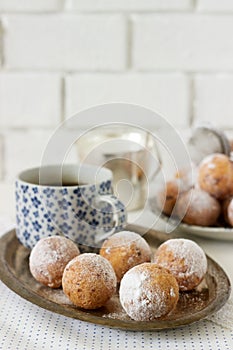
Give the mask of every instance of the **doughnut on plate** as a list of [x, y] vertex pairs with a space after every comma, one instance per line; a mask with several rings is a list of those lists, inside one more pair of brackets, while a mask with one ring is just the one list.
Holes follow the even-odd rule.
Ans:
[[[166, 317], [151, 321], [144, 322], [131, 320], [122, 309], [119, 300], [118, 293], [103, 307], [97, 310], [83, 310], [71, 304], [61, 289], [51, 289], [36, 282], [30, 273], [28, 262], [30, 251], [20, 244], [15, 234], [15, 230], [11, 230], [0, 238], [0, 278], [6, 286], [25, 299], [43, 308], [62, 315], [73, 318], [105, 326], [110, 327], [128, 330], [155, 330], [166, 329], [183, 326], [200, 320], [217, 311], [224, 305], [228, 298], [230, 293], [230, 283], [228, 278], [223, 269], [213, 260], [208, 257], [208, 270], [204, 279], [196, 289], [187, 293], [180, 293], [180, 297], [176, 309]], [[149, 230], [144, 236], [153, 250], [168, 236], [160, 232], [153, 230]], [[140, 226], [130, 225], [126, 229], [140, 233]]]
[[[194, 225], [189, 225], [184, 223], [180, 223], [175, 232], [180, 233], [178, 234], [183, 234], [183, 233], [189, 236], [191, 235], [198, 236], [204, 238], [218, 240], [229, 241], [233, 241], [233, 228], [221, 227], [222, 226], [206, 227]], [[160, 214], [160, 218], [165, 222], [169, 221], [168, 220], [168, 217], [164, 214]]]
[[[174, 231], [175, 235], [177, 233], [179, 237], [181, 233], [182, 234], [186, 234], [186, 238], [192, 238], [189, 236], [197, 236], [210, 239], [228, 241], [233, 241], [233, 228], [224, 227], [220, 226], [206, 227], [186, 224], [181, 222], [176, 228]], [[151, 212], [161, 219], [164, 224], [164, 228], [165, 227], [169, 219], [169, 217], [161, 212], [157, 207], [155, 201], [152, 199], [150, 202], [150, 206]]]

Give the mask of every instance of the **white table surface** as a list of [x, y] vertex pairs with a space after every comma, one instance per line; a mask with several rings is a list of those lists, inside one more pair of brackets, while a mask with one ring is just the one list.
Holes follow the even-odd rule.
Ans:
[[[221, 326], [213, 320], [203, 320], [197, 323], [176, 329], [150, 332], [139, 332], [125, 331], [104, 327], [65, 317], [43, 309], [23, 299], [9, 289], [0, 281], [0, 349], [31, 349], [78, 349], [82, 350], [89, 349], [170, 349], [193, 349], [212, 350], [233, 349], [233, 324], [229, 326]], [[198, 237], [191, 237], [203, 247], [207, 254], [216, 260], [225, 270], [233, 285], [233, 242], [209, 240]], [[0, 234], [3, 234], [9, 227], [14, 219], [14, 198], [12, 186], [0, 185]], [[148, 211], [140, 219], [140, 224], [149, 227], [154, 218]], [[129, 214], [129, 222], [134, 222], [140, 213], [135, 212]], [[161, 221], [155, 225], [161, 229]]]

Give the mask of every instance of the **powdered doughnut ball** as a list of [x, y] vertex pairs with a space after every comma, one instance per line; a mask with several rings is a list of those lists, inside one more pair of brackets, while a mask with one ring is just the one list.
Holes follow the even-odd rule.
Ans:
[[43, 284], [52, 288], [59, 288], [62, 283], [62, 277], [64, 269], [68, 262], [81, 253], [74, 242], [64, 237], [60, 236], [53, 236], [40, 239], [32, 250], [30, 255], [29, 262], [29, 267], [32, 274], [35, 279], [39, 282]]
[[233, 194], [233, 164], [229, 157], [223, 154], [214, 154], [205, 158], [200, 164], [198, 172], [198, 183], [201, 189], [205, 190], [207, 192], [218, 199], [224, 199], [229, 196], [230, 193]]
[[191, 240], [185, 239], [179, 238], [181, 239], [171, 239], [167, 241], [160, 245], [154, 256], [154, 262], [158, 265], [165, 268], [172, 274], [173, 274], [177, 281], [181, 291], [186, 291], [194, 289], [202, 280], [207, 270], [207, 259], [205, 254], [201, 247]]
[[118, 283], [122, 279], [123, 275], [131, 268], [135, 266], [144, 262], [150, 262], [152, 253], [150, 248], [147, 242], [138, 234], [133, 232], [127, 231], [121, 231], [113, 235], [104, 242], [100, 250], [100, 255], [107, 259], [111, 264], [116, 274]]
[[158, 208], [165, 214], [170, 216], [175, 205], [179, 191], [179, 184], [178, 180], [171, 180], [166, 183], [164, 188], [160, 189], [156, 199]]
[[64, 271], [62, 282], [63, 290], [72, 303], [79, 307], [86, 309], [95, 309], [104, 305], [112, 296], [116, 290], [116, 285], [117, 283], [114, 271], [110, 263], [105, 259], [99, 255], [92, 253], [85, 253], [78, 256], [69, 262]]
[[119, 291], [120, 301], [123, 308], [131, 318], [137, 321], [152, 321], [169, 313], [175, 308], [179, 297], [179, 288], [175, 277], [173, 276], [164, 269], [156, 266], [156, 264], [144, 263], [134, 267], [127, 272], [122, 279]]
[[213, 197], [206, 192], [200, 189], [195, 188], [190, 190], [183, 194], [178, 198], [176, 208], [176, 213], [179, 218], [181, 218], [184, 223], [192, 225], [207, 226], [211, 226], [215, 224], [221, 212], [221, 208], [219, 202]]

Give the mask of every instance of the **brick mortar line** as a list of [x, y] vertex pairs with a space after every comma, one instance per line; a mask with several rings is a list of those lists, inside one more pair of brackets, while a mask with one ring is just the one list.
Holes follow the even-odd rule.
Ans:
[[192, 0], [192, 4], [194, 11], [197, 11], [195, 12], [199, 13], [197, 6], [198, 6], [198, 0]]
[[67, 95], [66, 80], [66, 76], [64, 73], [62, 77], [61, 76], [61, 81], [60, 98], [60, 104], [61, 108], [60, 115], [60, 123], [64, 122], [66, 118], [66, 101]]
[[3, 35], [4, 37], [3, 32], [3, 28], [1, 18], [0, 21], [0, 73], [3, 66]]
[[[98, 71], [93, 72], [89, 71], [57, 71], [54, 73], [59, 73], [62, 77], [62, 74], [74, 76], [77, 75], [91, 75], [95, 76], [100, 75], [113, 75], [117, 76], [136, 75], [150, 75], [148, 74], [159, 76], [179, 76], [177, 75], [186, 76], [191, 75], [196, 76], [200, 75], [207, 76], [215, 76], [222, 75], [226, 77], [228, 76], [232, 76], [233, 74], [233, 70], [229, 71], [199, 71], [195, 72], [191, 71], [134, 71], [128, 70], [130, 71], [120, 72], [104, 71], [106, 72]], [[9, 71], [9, 70], [0, 69], [0, 76], [2, 74], [1, 73], [8, 74], [6, 73], [12, 74], [16, 73], [35, 74], [42, 75], [51, 73], [52, 76], [54, 72], [44, 71], [39, 71], [13, 70]]]
[[1, 61], [1, 69], [0, 73], [5, 66], [5, 34], [6, 28], [4, 22], [4, 17], [2, 16], [0, 16], [0, 29], [2, 33], [2, 37], [0, 39], [0, 44], [1, 48], [0, 46], [1, 53], [0, 51]]
[[[88, 16], [89, 15], [112, 15], [116, 14], [119, 15], [140, 14], [144, 15], [145, 14], [158, 14], [189, 13], [195, 13], [195, 9], [194, 7], [191, 9], [181, 9], [183, 8], [171, 10], [173, 9], [164, 10], [160, 9], [156, 10], [157, 9], [137, 10], [124, 10], [126, 9], [118, 10], [78, 10], [73, 9], [65, 10], [61, 10], [35, 11], [13, 11], [1, 10], [1, 14], [4, 15], [14, 16], [17, 15], [28, 15], [26, 16], [35, 15], [41, 16], [46, 15], [44, 16], [51, 15], [62, 14], [75, 16], [76, 15]], [[198, 13], [203, 13], [199, 11], [198, 11]], [[217, 13], [212, 11], [211, 13]]]
[[123, 10], [89, 11], [68, 10], [46, 11], [45, 12], [35, 11], [30, 12], [24, 11], [15, 12], [5, 11], [1, 11], [1, 15], [6, 16], [37, 16], [39, 17], [62, 14], [69, 16], [82, 16], [84, 17], [89, 15], [93, 16], [114, 15], [142, 15], [142, 16], [146, 15], [150, 16], [157, 15], [171, 15], [175, 14], [175, 15], [179, 14], [184, 15], [189, 14], [198, 15], [202, 15], [225, 16], [233, 16], [233, 9], [227, 10], [200, 10], [199, 11], [195, 4], [192, 9], [188, 10], [185, 9], [169, 10]]
[[233, 70], [222, 70], [218, 69], [214, 70], [196, 70], [198, 71], [190, 70], [179, 70], [173, 69], [169, 70], [163, 69], [139, 69], [137, 70], [132, 67], [124, 70], [115, 71], [109, 70], [68, 70], [52, 70], [41, 68], [42, 69], [34, 68], [9, 68], [5, 66], [1, 66], [0, 73], [20, 73], [33, 74], [37, 73], [42, 75], [45, 74], [49, 74], [53, 75], [57, 74], [62, 76], [63, 74], [68, 75], [82, 74], [95, 75], [101, 75], [99, 74], [105, 75], [110, 74], [117, 75], [138, 74], [142, 75], [144, 74], [149, 75], [147, 74], [166, 75], [179, 75], [177, 74], [186, 75], [190, 74], [197, 75], [219, 75], [217, 74], [229, 75], [233, 74]]
[[[0, 72], [2, 72], [5, 74], [11, 74], [20, 73], [31, 74], [37, 74], [40, 76], [42, 76], [46, 74], [51, 74], [51, 76], [57, 76], [57, 75], [62, 77], [64, 74], [68, 76], [71, 75], [94, 75], [92, 76], [99, 75], [109, 75], [107, 74], [116, 75], [135, 75], [133, 74], [144, 75], [154, 74], [159, 75], [178, 75], [180, 74], [185, 76], [186, 72], [178, 71], [159, 71], [161, 70], [155, 71], [138, 71], [129, 69], [125, 71], [114, 72], [110, 71], [76, 71], [59, 71], [39, 70], [35, 70], [29, 69], [31, 70], [21, 69], [9, 69], [3, 68], [5, 69], [0, 70]], [[221, 73], [223, 72], [218, 71], [215, 72], [223, 74]], [[195, 73], [199, 75], [199, 72]]]
[[189, 122], [189, 127], [192, 127], [195, 122], [194, 109], [196, 95], [195, 92], [195, 84], [194, 79], [195, 81], [195, 77], [192, 73], [191, 75], [190, 73], [189, 78], [190, 79], [189, 86], [190, 99], [189, 104], [189, 118], [188, 124]]

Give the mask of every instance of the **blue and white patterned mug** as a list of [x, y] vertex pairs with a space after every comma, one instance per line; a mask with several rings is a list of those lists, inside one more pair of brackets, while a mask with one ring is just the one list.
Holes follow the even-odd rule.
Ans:
[[117, 197], [112, 194], [112, 174], [110, 170], [105, 168], [100, 168], [90, 165], [68, 165], [58, 166], [54, 165], [29, 169], [21, 172], [15, 182], [16, 198], [16, 234], [21, 243], [28, 248], [33, 248], [39, 239], [53, 235], [63, 235], [81, 245], [91, 247], [99, 247], [104, 239], [115, 232], [120, 231], [125, 228], [127, 217], [126, 210], [122, 202], [119, 201]]

